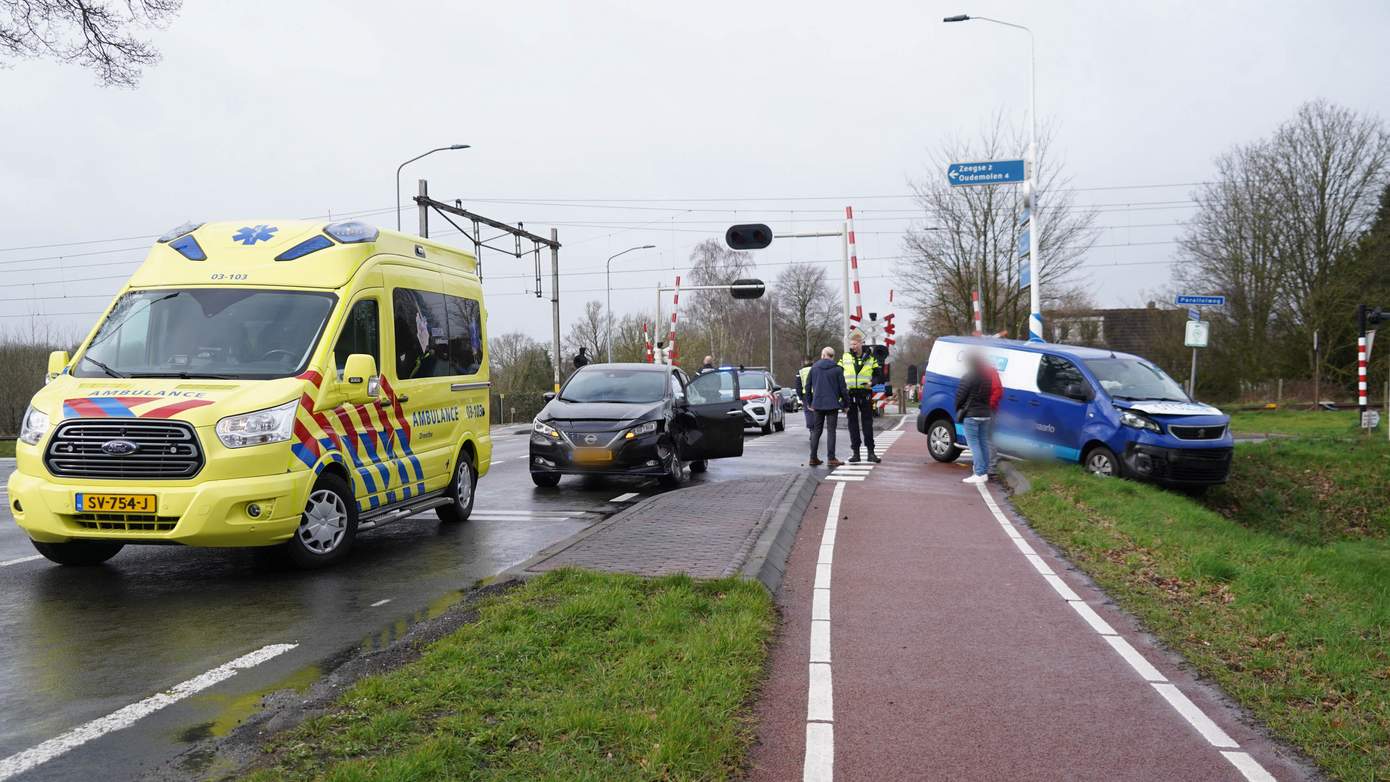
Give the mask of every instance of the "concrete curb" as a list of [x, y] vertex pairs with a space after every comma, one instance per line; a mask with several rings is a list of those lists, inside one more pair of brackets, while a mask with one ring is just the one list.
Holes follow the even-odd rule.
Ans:
[[742, 577], [759, 580], [774, 597], [780, 589], [793, 543], [802, 520], [820, 483], [819, 479], [807, 471], [796, 476], [775, 504], [770, 518], [763, 528], [739, 572]]
[[1009, 489], [1011, 494], [1024, 494], [1031, 490], [1031, 484], [1018, 468], [1010, 460], [1001, 459], [996, 466], [1000, 475], [1004, 480]]

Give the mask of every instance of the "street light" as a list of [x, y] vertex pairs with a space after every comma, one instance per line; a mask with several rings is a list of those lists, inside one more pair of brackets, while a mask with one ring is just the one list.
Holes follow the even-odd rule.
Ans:
[[1037, 154], [1036, 132], [1037, 128], [1035, 63], [1036, 59], [1035, 39], [1032, 30], [1025, 26], [987, 17], [960, 14], [943, 18], [943, 22], [949, 23], [979, 20], [1025, 31], [1029, 35], [1030, 45], [1030, 137], [1027, 159], [1032, 168], [1025, 182], [1025, 203], [1028, 209], [1029, 220], [1027, 229], [1030, 238], [1029, 257], [1030, 297], [1029, 341], [1043, 341], [1043, 328], [1041, 312], [1039, 268], [1041, 264], [1041, 227], [1038, 217], [1037, 193], [1039, 177]]
[[654, 249], [655, 245], [650, 245], [637, 246], [629, 248], [609, 257], [606, 263], [607, 316], [607, 362], [612, 364], [612, 338], [613, 318], [611, 302], [611, 262], [618, 257], [632, 251], [648, 249]]
[[400, 175], [403, 168], [407, 165], [420, 159], [436, 152], [450, 150], [458, 150], [470, 148], [470, 145], [464, 144], [455, 144], [449, 146], [432, 149], [408, 160], [399, 165], [396, 174], [396, 205], [397, 231], [401, 230], [400, 184]]

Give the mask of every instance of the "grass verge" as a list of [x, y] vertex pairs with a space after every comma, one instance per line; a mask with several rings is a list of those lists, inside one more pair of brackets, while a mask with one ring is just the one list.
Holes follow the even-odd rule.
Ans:
[[[1242, 524], [1264, 513], [1247, 508], [1229, 518], [1187, 496], [1128, 481], [1095, 478], [1070, 465], [1030, 464], [1023, 466], [1034, 488], [1013, 500], [1035, 528], [1096, 580], [1119, 604], [1141, 618], [1148, 628], [1257, 716], [1277, 734], [1303, 750], [1334, 777], [1347, 780], [1390, 779], [1390, 543], [1383, 536], [1330, 534], [1313, 511], [1281, 523]], [[1301, 460], [1306, 454], [1287, 450], [1288, 443], [1264, 443], [1268, 460]], [[1348, 461], [1336, 470], [1338, 479], [1357, 470], [1360, 461]], [[1237, 459], [1242, 475], [1252, 453], [1242, 446]]]
[[7, 440], [0, 440], [0, 457], [14, 457], [16, 454], [16, 440], [5, 439]]
[[[1238, 411], [1231, 414], [1230, 428], [1234, 434], [1256, 434], [1260, 435], [1277, 434], [1296, 436], [1313, 436], [1330, 437], [1353, 436], [1359, 432], [1358, 426], [1359, 416], [1357, 412], [1344, 410], [1333, 411], [1287, 410]], [[1384, 433], [1382, 429], [1380, 438], [1384, 439]]]
[[570, 779], [575, 780], [722, 779], [737, 776], [754, 732], [748, 707], [761, 676], [774, 621], [772, 602], [759, 583], [732, 579], [702, 582], [679, 576], [653, 580], [569, 570], [554, 572], [481, 604], [479, 620], [434, 643], [421, 658], [389, 673], [362, 679], [327, 713], [270, 740], [266, 763], [249, 775], [250, 780], [478, 780]]

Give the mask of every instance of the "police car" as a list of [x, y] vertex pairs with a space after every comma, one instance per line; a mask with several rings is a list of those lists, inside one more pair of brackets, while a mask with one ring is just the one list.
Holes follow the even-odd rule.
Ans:
[[766, 368], [738, 368], [738, 377], [745, 422], [746, 426], [759, 428], [763, 434], [770, 434], [774, 431], [783, 431], [785, 427], [785, 411], [780, 395], [781, 387], [777, 385]]
[[963, 337], [941, 337], [934, 344], [922, 378], [922, 398], [917, 426], [929, 439], [929, 452], [939, 462], [953, 462], [966, 444], [963, 428], [955, 418], [955, 393], [969, 350], [981, 350], [998, 372], [1005, 390], [994, 422], [994, 444], [1000, 451], [1028, 457], [1046, 456], [1079, 463], [1095, 474], [1143, 479], [1170, 486], [1198, 488], [1227, 481], [1234, 447], [1227, 416], [1217, 408], [1192, 400], [1164, 370], [1137, 356], [1101, 349], [1065, 345]]

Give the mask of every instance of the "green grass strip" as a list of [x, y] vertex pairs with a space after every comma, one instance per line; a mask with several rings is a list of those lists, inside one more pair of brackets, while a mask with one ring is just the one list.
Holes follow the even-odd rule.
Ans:
[[[1293, 528], [1270, 521], [1248, 526], [1214, 511], [1188, 496], [1129, 481], [1091, 477], [1073, 465], [1029, 464], [1024, 466], [1034, 490], [1013, 500], [1032, 525], [1164, 641], [1256, 715], [1278, 735], [1302, 749], [1334, 777], [1346, 780], [1390, 779], [1390, 540], [1362, 535], [1327, 535], [1315, 512], [1303, 514]], [[1365, 464], [1349, 460], [1333, 470], [1336, 479], [1351, 479]], [[1285, 443], [1277, 443], [1267, 459], [1282, 459]], [[1243, 445], [1237, 456], [1241, 476], [1247, 463]], [[1295, 465], [1307, 456], [1296, 451]]]
[[421, 658], [394, 671], [360, 680], [330, 712], [271, 740], [267, 765], [251, 774], [251, 780], [392, 780], [716, 780], [737, 777], [755, 732], [748, 709], [761, 678], [775, 618], [771, 600], [759, 583], [739, 580], [697, 581], [679, 575], [654, 580], [570, 570], [554, 572], [481, 604], [479, 620], [432, 644]]

